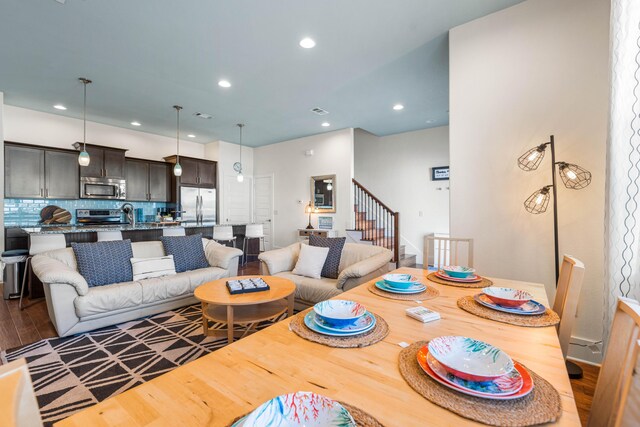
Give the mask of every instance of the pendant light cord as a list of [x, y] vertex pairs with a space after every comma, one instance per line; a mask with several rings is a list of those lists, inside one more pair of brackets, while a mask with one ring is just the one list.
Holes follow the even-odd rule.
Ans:
[[238, 125], [240, 129], [240, 154], [239, 159], [240, 157], [240, 163], [242, 167], [242, 142], [243, 124], [238, 124]]
[[177, 128], [176, 126], [177, 131], [176, 135], [177, 141], [177, 148], [176, 163], [179, 164], [180, 141], [180, 111], [182, 107], [177, 105], [173, 105], [176, 110], [177, 114]]
[[92, 81], [86, 78], [82, 77], [78, 79], [83, 83], [83, 151], [86, 151], [86, 114], [87, 94], [87, 85], [91, 83], [92, 83]]

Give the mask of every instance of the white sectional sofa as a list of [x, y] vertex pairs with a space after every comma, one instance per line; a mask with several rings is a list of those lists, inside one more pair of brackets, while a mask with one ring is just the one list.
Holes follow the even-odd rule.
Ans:
[[[89, 287], [86, 281], [78, 271], [76, 260], [73, 249], [69, 248], [47, 252], [33, 257], [32, 264], [34, 272], [43, 283], [49, 315], [57, 332], [61, 336], [71, 335], [140, 318], [197, 302], [193, 295], [195, 287], [212, 280], [237, 275], [238, 260], [242, 253], [239, 249], [230, 248], [203, 238], [205, 254], [210, 267], [189, 271], [167, 276], [101, 286]], [[160, 257], [165, 255], [163, 244], [159, 241], [131, 243], [133, 255], [136, 258]]]
[[261, 274], [279, 276], [292, 280], [296, 284], [295, 303], [296, 309], [303, 309], [313, 305], [318, 302], [326, 300], [339, 295], [344, 292], [384, 274], [389, 271], [389, 263], [393, 256], [392, 252], [384, 247], [350, 243], [345, 243], [342, 253], [339, 269], [339, 275], [337, 279], [323, 278], [318, 279], [297, 275], [292, 272], [296, 264], [302, 243], [296, 243], [280, 249], [264, 252], [258, 256], [261, 263]]

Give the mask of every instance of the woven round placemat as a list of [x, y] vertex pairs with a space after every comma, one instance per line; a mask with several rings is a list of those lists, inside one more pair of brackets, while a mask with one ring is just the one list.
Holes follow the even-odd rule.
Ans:
[[417, 352], [422, 346], [427, 345], [428, 341], [419, 341], [402, 350], [399, 356], [399, 368], [402, 375], [409, 385], [417, 392], [428, 400], [465, 418], [495, 426], [527, 426], [545, 423], [555, 422], [562, 414], [560, 395], [552, 385], [534, 372], [528, 370], [533, 379], [534, 388], [528, 395], [518, 399], [510, 400], [491, 400], [462, 394], [440, 384], [424, 373], [417, 361]]
[[[384, 425], [378, 421], [372, 416], [366, 412], [358, 408], [340, 401], [338, 401], [343, 407], [347, 409], [356, 423], [357, 427], [384, 427]], [[230, 427], [236, 422], [248, 414], [235, 418], [233, 422], [227, 427]]]
[[363, 334], [349, 337], [337, 337], [325, 335], [315, 332], [306, 327], [304, 323], [304, 316], [312, 309], [308, 309], [293, 317], [290, 322], [289, 329], [304, 339], [331, 347], [340, 348], [356, 348], [369, 346], [381, 341], [388, 335], [389, 331], [388, 325], [384, 319], [372, 312], [376, 319], [376, 324], [373, 329]]
[[517, 326], [532, 327], [541, 327], [554, 326], [560, 322], [559, 316], [552, 310], [547, 308], [545, 313], [538, 315], [521, 315], [497, 311], [484, 306], [476, 302], [473, 296], [466, 296], [457, 300], [457, 304], [461, 309], [480, 317]]
[[436, 273], [432, 273], [427, 276], [427, 279], [431, 281], [439, 284], [457, 287], [468, 288], [480, 288], [489, 287], [493, 285], [492, 281], [486, 278], [482, 277], [482, 281], [475, 283], [467, 283], [451, 281], [440, 278], [434, 274]]
[[422, 292], [413, 294], [401, 294], [389, 292], [380, 289], [375, 286], [375, 284], [371, 284], [368, 288], [369, 291], [374, 294], [382, 297], [397, 300], [413, 301], [418, 300], [426, 300], [435, 298], [440, 295], [440, 292], [432, 286], [427, 286], [426, 290]]

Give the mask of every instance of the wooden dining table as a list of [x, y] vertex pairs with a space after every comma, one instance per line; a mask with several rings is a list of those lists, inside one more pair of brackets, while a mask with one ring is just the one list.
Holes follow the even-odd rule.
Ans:
[[[383, 341], [367, 347], [346, 349], [334, 348], [307, 341], [289, 330], [289, 318], [192, 362], [58, 422], [55, 426], [225, 426], [275, 396], [296, 391], [311, 391], [342, 401], [366, 411], [385, 426], [478, 425], [472, 421], [461, 417], [428, 401], [409, 386], [398, 371], [398, 356], [402, 348], [399, 344], [431, 339], [443, 335], [464, 335], [485, 341], [497, 346], [552, 384], [561, 395], [562, 415], [555, 425], [564, 426], [580, 426], [580, 421], [555, 328], [551, 327], [534, 328], [514, 326], [478, 317], [457, 307], [456, 301], [463, 296], [476, 294], [481, 290], [427, 283], [441, 292], [438, 297], [420, 302], [392, 300], [375, 295], [368, 290], [368, 284], [363, 284], [336, 298], [356, 300], [387, 321], [391, 332]], [[531, 293], [536, 300], [548, 306], [548, 299], [543, 285], [496, 278], [492, 278], [494, 285], [522, 289]], [[404, 309], [421, 305], [441, 313], [441, 319], [424, 324], [407, 316]], [[396, 272], [409, 273], [422, 278], [426, 284], [427, 270], [402, 268]]]

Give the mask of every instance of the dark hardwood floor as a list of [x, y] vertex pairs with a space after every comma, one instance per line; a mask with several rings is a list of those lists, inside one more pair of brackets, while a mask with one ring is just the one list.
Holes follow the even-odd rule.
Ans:
[[[48, 315], [44, 300], [33, 302], [27, 301], [28, 307], [21, 311], [18, 306], [18, 300], [1, 300], [0, 305], [0, 350], [4, 350], [35, 342], [39, 340], [57, 336]], [[586, 425], [593, 395], [595, 390], [599, 368], [591, 365], [577, 363], [583, 368], [584, 376], [581, 380], [571, 380], [572, 387], [582, 424]], [[259, 274], [259, 263], [255, 261], [239, 267], [238, 275], [246, 275]]]

